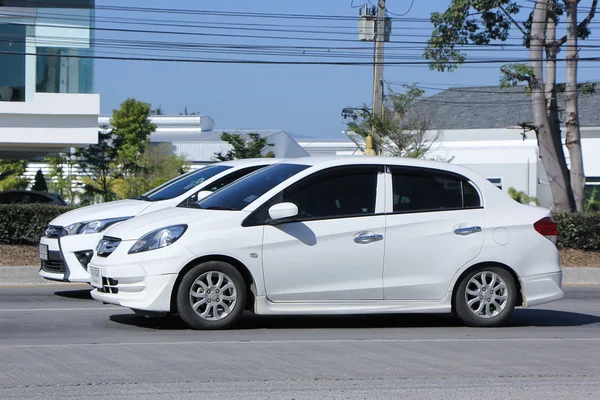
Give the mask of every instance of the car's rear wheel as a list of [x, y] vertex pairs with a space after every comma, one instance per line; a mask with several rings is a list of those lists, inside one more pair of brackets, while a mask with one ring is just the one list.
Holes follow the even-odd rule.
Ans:
[[177, 309], [181, 318], [190, 328], [203, 330], [216, 329], [225, 329], [236, 323], [243, 311], [246, 300], [247, 292], [243, 278], [237, 269], [228, 263], [219, 261], [210, 261], [199, 264], [186, 273], [178, 287], [177, 296]]
[[482, 327], [490, 327], [502, 325], [510, 316], [515, 306], [518, 295], [514, 277], [504, 268], [490, 266], [481, 268], [473, 271], [463, 277], [454, 293], [454, 311], [457, 317], [469, 326]]

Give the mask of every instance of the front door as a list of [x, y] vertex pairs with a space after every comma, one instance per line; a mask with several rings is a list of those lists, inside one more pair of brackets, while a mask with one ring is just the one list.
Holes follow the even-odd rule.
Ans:
[[385, 230], [383, 168], [379, 166], [362, 165], [338, 167], [316, 173], [291, 186], [278, 195], [270, 205], [282, 202], [291, 202], [297, 205], [299, 210], [298, 218], [291, 222], [265, 226], [263, 242], [263, 266], [267, 297], [272, 301], [368, 300], [383, 299], [382, 278]]

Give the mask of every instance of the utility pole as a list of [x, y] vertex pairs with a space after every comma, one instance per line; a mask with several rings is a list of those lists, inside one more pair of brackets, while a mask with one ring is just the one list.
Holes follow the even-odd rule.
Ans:
[[[378, 6], [377, 15], [375, 23], [375, 48], [374, 63], [373, 86], [373, 115], [383, 115], [383, 103], [384, 93], [383, 80], [384, 58], [385, 28], [386, 0], [378, 0]], [[379, 144], [379, 137], [374, 126], [372, 128], [372, 153], [367, 155], [380, 155], [381, 151]]]

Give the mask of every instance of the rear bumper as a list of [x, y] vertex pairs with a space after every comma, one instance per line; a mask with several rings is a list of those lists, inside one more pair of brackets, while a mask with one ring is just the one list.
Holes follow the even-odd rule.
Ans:
[[562, 299], [565, 295], [561, 288], [562, 286], [562, 271], [531, 276], [521, 278], [522, 289], [524, 302], [523, 306], [528, 307], [534, 306]]

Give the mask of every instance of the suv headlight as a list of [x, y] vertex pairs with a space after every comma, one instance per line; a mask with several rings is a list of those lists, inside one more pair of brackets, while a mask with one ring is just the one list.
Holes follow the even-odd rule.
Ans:
[[81, 222], [75, 223], [64, 227], [64, 233], [67, 235], [85, 234], [96, 233], [101, 232], [110, 226], [116, 223], [132, 218], [133, 217], [121, 217], [119, 218], [113, 218], [97, 220]]
[[174, 226], [166, 227], [151, 232], [138, 239], [129, 251], [128, 254], [132, 254], [166, 247], [178, 240], [187, 229], [187, 225], [176, 225]]

